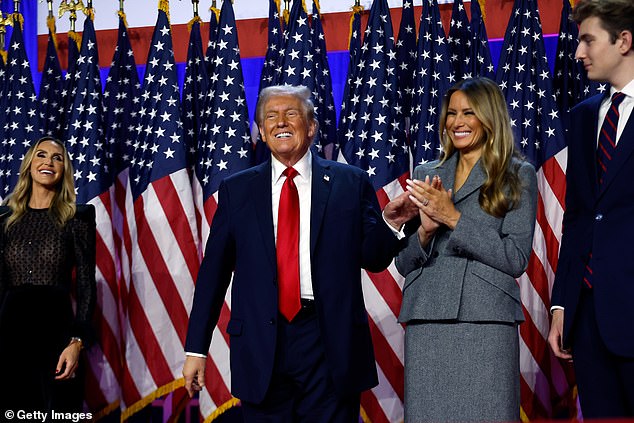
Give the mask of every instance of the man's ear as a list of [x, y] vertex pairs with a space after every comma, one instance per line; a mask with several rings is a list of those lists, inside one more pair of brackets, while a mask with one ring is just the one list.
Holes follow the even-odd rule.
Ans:
[[629, 51], [633, 49], [633, 35], [631, 31], [627, 30], [623, 30], [619, 35], [619, 39], [621, 40], [621, 44], [619, 47], [620, 52], [623, 54], [628, 54]]

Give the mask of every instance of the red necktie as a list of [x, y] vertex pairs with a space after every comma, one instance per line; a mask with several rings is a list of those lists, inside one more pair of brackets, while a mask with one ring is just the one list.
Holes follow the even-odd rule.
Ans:
[[279, 311], [289, 322], [294, 318], [301, 308], [300, 295], [299, 268], [299, 198], [297, 188], [293, 180], [298, 173], [294, 168], [290, 167], [283, 172], [286, 177], [280, 196], [277, 227], [277, 255]]
[[619, 113], [618, 108], [621, 102], [624, 100], [625, 96], [622, 92], [615, 92], [612, 96], [610, 106], [602, 124], [597, 151], [597, 163], [599, 184], [602, 184], [607, 167], [615, 152], [616, 146], [617, 127], [619, 118]]
[[[598, 180], [600, 185], [603, 183], [603, 178], [607, 170], [607, 166], [613, 157], [616, 150], [617, 127], [619, 118], [619, 113], [618, 108], [621, 102], [624, 100], [625, 96], [622, 92], [616, 92], [612, 95], [610, 107], [604, 119], [599, 136], [598, 146], [596, 155], [597, 161]], [[592, 258], [592, 254], [590, 252], [583, 279], [588, 288], [592, 288], [594, 283], [593, 273], [592, 269], [594, 264]]]

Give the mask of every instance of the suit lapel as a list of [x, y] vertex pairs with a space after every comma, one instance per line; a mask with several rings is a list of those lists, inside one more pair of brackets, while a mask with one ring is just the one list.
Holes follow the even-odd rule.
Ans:
[[599, 190], [599, 197], [603, 194], [612, 182], [619, 171], [628, 159], [634, 152], [634, 114], [631, 114], [627, 123], [620, 137], [615, 151], [614, 156], [608, 165], [606, 174], [604, 176], [604, 180]]
[[311, 257], [314, 252], [317, 241], [318, 235], [320, 231], [327, 203], [332, 187], [335, 182], [334, 178], [330, 169], [326, 162], [314, 154], [312, 158], [311, 207], [311, 224], [310, 245]]
[[[598, 132], [598, 115], [600, 106], [606, 95], [598, 95], [589, 100], [589, 112], [581, 119], [582, 131], [574, 131], [579, 135], [580, 139], [571, 141], [576, 142], [580, 142], [584, 144], [580, 147], [583, 149], [583, 156], [586, 162], [584, 167], [587, 173], [589, 184], [595, 196], [599, 190], [596, 153], [597, 145], [597, 140], [596, 135]], [[590, 142], [583, 141], [590, 138]]]
[[273, 230], [272, 201], [271, 166], [270, 159], [257, 168], [257, 174], [253, 181], [253, 186], [249, 188], [253, 190], [253, 195], [255, 216], [264, 244], [264, 250], [273, 267], [276, 268], [276, 259], [275, 236]]
[[486, 175], [479, 160], [474, 166], [462, 187], [456, 192], [454, 187], [455, 181], [455, 174], [458, 162], [458, 154], [456, 151], [439, 169], [439, 173], [445, 189], [453, 188], [453, 197], [454, 203], [457, 204], [469, 195], [480, 188], [483, 183], [486, 179]]

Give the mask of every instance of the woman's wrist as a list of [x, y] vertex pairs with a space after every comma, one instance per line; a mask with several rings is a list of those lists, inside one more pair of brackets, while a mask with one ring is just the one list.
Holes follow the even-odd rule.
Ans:
[[78, 337], [71, 337], [71, 339], [69, 345], [74, 345], [74, 344], [78, 345], [80, 350], [84, 347], [82, 339]]

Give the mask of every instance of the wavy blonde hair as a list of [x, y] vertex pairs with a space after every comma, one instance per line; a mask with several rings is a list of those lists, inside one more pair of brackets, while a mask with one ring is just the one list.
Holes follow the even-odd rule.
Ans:
[[20, 220], [26, 212], [27, 208], [32, 192], [32, 186], [33, 182], [30, 170], [32, 162], [38, 147], [41, 143], [47, 141], [56, 143], [62, 148], [64, 160], [64, 169], [63, 176], [60, 182], [57, 186], [56, 192], [49, 208], [49, 212], [59, 226], [62, 227], [75, 215], [76, 207], [76, 195], [74, 189], [73, 168], [72, 163], [67, 150], [63, 143], [57, 139], [52, 137], [43, 137], [33, 144], [26, 153], [20, 167], [18, 181], [14, 189], [8, 198], [7, 205], [11, 208], [12, 212], [11, 216], [7, 219], [5, 229], [7, 229], [12, 225]]
[[480, 142], [482, 146], [482, 154], [480, 160], [487, 177], [480, 190], [479, 203], [483, 210], [496, 217], [502, 217], [509, 211], [518, 205], [521, 195], [522, 185], [518, 174], [519, 162], [513, 163], [513, 158], [521, 159], [521, 155], [516, 151], [508, 110], [502, 91], [495, 82], [485, 77], [470, 79], [465, 79], [456, 84], [448, 90], [444, 98], [439, 123], [443, 151], [440, 164], [447, 160], [456, 150], [445, 128], [450, 97], [458, 90], [465, 94], [473, 111], [482, 124], [483, 136]]

